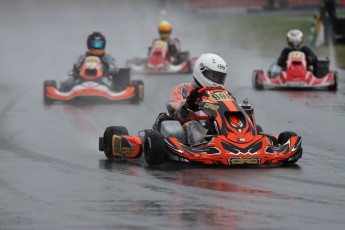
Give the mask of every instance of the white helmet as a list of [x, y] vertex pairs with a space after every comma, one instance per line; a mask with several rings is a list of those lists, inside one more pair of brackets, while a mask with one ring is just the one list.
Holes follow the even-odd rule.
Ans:
[[193, 72], [193, 76], [196, 82], [202, 86], [202, 87], [223, 86], [226, 78], [227, 72], [227, 65], [225, 61], [219, 56], [211, 53], [201, 54], [200, 56], [197, 60], [194, 67]]
[[301, 47], [303, 43], [303, 34], [300, 30], [296, 29], [292, 29], [294, 30], [290, 30], [287, 34], [287, 39], [288, 45], [292, 48], [297, 49], [301, 48]]

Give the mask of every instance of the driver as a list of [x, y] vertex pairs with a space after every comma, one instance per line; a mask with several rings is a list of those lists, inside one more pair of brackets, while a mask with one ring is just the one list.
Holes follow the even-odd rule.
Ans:
[[300, 30], [296, 29], [294, 29], [287, 32], [287, 39], [288, 47], [284, 48], [282, 51], [280, 56], [277, 61], [277, 64], [284, 69], [286, 69], [286, 63], [288, 56], [289, 53], [293, 51], [300, 51], [304, 53], [306, 57], [307, 65], [308, 69], [312, 69], [316, 66], [317, 60], [317, 56], [315, 55], [311, 49], [306, 46], [303, 45], [303, 34]]
[[189, 83], [182, 83], [176, 87], [175, 87], [170, 96], [167, 106], [170, 114], [174, 115], [174, 118], [180, 121], [186, 134], [186, 142], [190, 144], [196, 144], [200, 142], [207, 133], [207, 129], [200, 124], [196, 119], [194, 113], [192, 113], [188, 110], [198, 111], [197, 99], [199, 98], [198, 90], [203, 87], [223, 87], [227, 74], [227, 64], [220, 56], [210, 53], [205, 53], [198, 58], [193, 69], [193, 81]]
[[79, 73], [85, 59], [89, 56], [96, 56], [100, 58], [105, 67], [103, 81], [107, 81], [109, 83], [111, 76], [116, 75], [117, 71], [117, 68], [115, 64], [115, 60], [110, 54], [106, 54], [105, 52], [106, 40], [105, 36], [100, 32], [92, 32], [88, 35], [87, 40], [87, 49], [88, 49], [86, 53], [79, 56], [75, 64], [73, 65], [73, 69], [70, 74], [70, 78], [67, 80], [67, 84], [71, 87], [79, 80]]
[[[159, 25], [158, 30], [160, 38], [158, 39], [168, 42], [169, 53], [173, 64], [178, 64], [182, 62], [184, 60], [180, 60], [181, 58], [179, 57], [180, 49], [180, 40], [177, 38], [171, 38], [172, 27], [170, 23], [166, 20], [163, 20]], [[155, 40], [151, 43], [154, 43], [157, 39], [153, 39]]]

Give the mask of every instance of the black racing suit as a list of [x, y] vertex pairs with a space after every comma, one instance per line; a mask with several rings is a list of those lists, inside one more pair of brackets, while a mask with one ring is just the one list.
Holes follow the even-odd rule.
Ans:
[[295, 49], [288, 47], [284, 48], [280, 56], [277, 61], [277, 64], [284, 69], [286, 69], [286, 63], [289, 53], [293, 51], [300, 51], [304, 53], [306, 57], [307, 65], [308, 69], [311, 66], [315, 67], [317, 62], [317, 57], [309, 47], [303, 46], [303, 47], [299, 49]]

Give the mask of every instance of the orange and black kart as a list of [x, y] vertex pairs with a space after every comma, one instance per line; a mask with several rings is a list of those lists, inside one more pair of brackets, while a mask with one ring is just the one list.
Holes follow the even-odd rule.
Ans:
[[98, 57], [94, 56], [90, 56], [85, 59], [80, 71], [78, 81], [76, 82], [71, 78], [66, 81], [61, 83], [59, 88], [57, 88], [57, 83], [53, 80], [48, 80], [44, 81], [43, 89], [44, 103], [47, 104], [51, 104], [55, 101], [72, 101], [76, 99], [92, 99], [98, 98], [104, 99], [107, 101], [116, 101], [129, 100], [133, 103], [138, 103], [143, 99], [144, 85], [141, 80], [130, 80], [130, 69], [126, 68], [120, 68], [117, 74], [115, 75], [109, 80], [103, 75], [104, 69], [104, 65]]
[[208, 132], [204, 137], [202, 142], [196, 145], [186, 144], [184, 136], [184, 131], [179, 121], [175, 120], [166, 113], [161, 113], [156, 120], [153, 128], [139, 132], [139, 136], [129, 136], [127, 129], [122, 126], [111, 126], [106, 129], [103, 136], [99, 138], [99, 150], [104, 152], [107, 158], [111, 159], [120, 158], [140, 158], [144, 152], [145, 161], [150, 165], [156, 165], [161, 164], [166, 160], [172, 160], [184, 162], [194, 162], [211, 165], [225, 165], [229, 166], [242, 165], [287, 164], [292, 164], [298, 161], [302, 156], [301, 137], [294, 132], [286, 131], [281, 133], [277, 136], [265, 134], [259, 125], [256, 125], [253, 109], [245, 99], [243, 105], [238, 104], [225, 88], [203, 88], [199, 90], [200, 96], [200, 101], [199, 103], [200, 109], [208, 116], [204, 124], [208, 128]]

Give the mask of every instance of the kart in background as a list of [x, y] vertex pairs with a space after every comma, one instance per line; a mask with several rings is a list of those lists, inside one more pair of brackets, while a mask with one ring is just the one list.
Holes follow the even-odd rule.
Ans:
[[168, 44], [166, 41], [157, 39], [153, 42], [152, 47], [150, 47], [148, 56], [144, 58], [135, 58], [127, 60], [126, 65], [129, 68], [133, 71], [139, 73], [151, 74], [156, 73], [191, 73], [194, 65], [196, 61], [196, 58], [189, 59], [189, 52], [183, 52], [179, 53], [178, 60], [174, 63], [171, 62], [171, 57], [169, 51]]
[[43, 89], [44, 103], [47, 104], [51, 104], [57, 101], [72, 101], [80, 99], [92, 99], [90, 98], [104, 99], [108, 101], [117, 101], [128, 100], [132, 103], [138, 103], [143, 100], [144, 88], [144, 83], [140, 80], [130, 80], [130, 69], [126, 68], [120, 68], [117, 74], [110, 79], [103, 76], [104, 66], [100, 59], [95, 56], [90, 56], [85, 59], [80, 71], [79, 76], [77, 81], [71, 78], [67, 81], [61, 82], [59, 89], [55, 80], [48, 80], [44, 81]]
[[[292, 164], [298, 161], [302, 156], [301, 137], [295, 133], [290, 131], [283, 132], [276, 136], [264, 133], [259, 125], [256, 124], [253, 108], [245, 100], [243, 105], [238, 104], [225, 88], [203, 88], [199, 90], [200, 98], [199, 106], [204, 115], [198, 124], [206, 126], [208, 131], [197, 144], [192, 145], [187, 143], [183, 128], [180, 122], [167, 113], [161, 113], [156, 120], [152, 129], [147, 129], [140, 132], [138, 136], [131, 136], [125, 127], [121, 126], [111, 126], [106, 129], [103, 136], [99, 138], [99, 150], [104, 152], [107, 158], [112, 159], [122, 159], [139, 158], [144, 154], [145, 161], [150, 165], [158, 165], [170, 160], [182, 162], [199, 163], [209, 165], [225, 165], [230, 167], [238, 165]], [[195, 114], [196, 118], [201, 116]]]
[[322, 88], [327, 89], [332, 91], [336, 91], [338, 86], [339, 79], [337, 71], [329, 71], [329, 60], [327, 59], [323, 60], [319, 59], [314, 71], [308, 70], [307, 65], [306, 58], [303, 52], [294, 51], [289, 53], [287, 61], [287, 66], [286, 70], [282, 70], [280, 67], [275, 64], [271, 65], [270, 70], [266, 73], [262, 70], [254, 70], [252, 76], [252, 82], [254, 89], [261, 90], [265, 88], [292, 88], [313, 89]]

